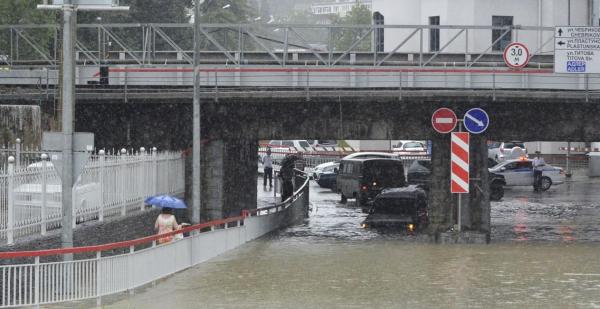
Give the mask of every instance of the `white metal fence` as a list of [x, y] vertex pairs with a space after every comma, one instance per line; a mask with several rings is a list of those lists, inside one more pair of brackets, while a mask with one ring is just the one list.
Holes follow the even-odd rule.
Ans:
[[[181, 195], [185, 192], [184, 161], [179, 153], [169, 152], [160, 153], [154, 152], [150, 154], [145, 152], [131, 155], [92, 155], [73, 188], [73, 225], [90, 220], [103, 220], [105, 216], [124, 215], [135, 209], [144, 210], [144, 199], [152, 195], [163, 194]], [[17, 168], [14, 163], [9, 163], [6, 171], [0, 171], [0, 238], [12, 244], [16, 238], [37, 233], [45, 234], [48, 230], [60, 228], [62, 217], [61, 190], [61, 180], [51, 162], [43, 160], [37, 163]]]
[[[246, 211], [239, 217], [209, 222], [189, 227], [177, 232], [190, 232], [191, 236], [179, 240], [156, 246], [156, 240], [165, 235], [148, 237], [127, 242], [103, 245], [98, 247], [72, 248], [68, 253], [96, 253], [96, 258], [62, 262], [40, 263], [40, 256], [54, 255], [67, 253], [55, 250], [38, 251], [33, 253], [22, 252], [8, 253], [0, 253], [0, 258], [35, 258], [33, 263], [16, 265], [0, 266], [0, 307], [27, 306], [96, 298], [98, 306], [103, 296], [134, 289], [207, 260], [279, 228], [300, 222], [306, 217], [308, 206], [308, 177], [303, 177], [304, 181], [294, 195], [283, 203], [271, 207], [258, 210]], [[119, 248], [129, 248], [129, 252], [121, 255], [102, 257], [102, 251], [113, 250]], [[151, 247], [136, 250], [136, 245], [153, 243]]]

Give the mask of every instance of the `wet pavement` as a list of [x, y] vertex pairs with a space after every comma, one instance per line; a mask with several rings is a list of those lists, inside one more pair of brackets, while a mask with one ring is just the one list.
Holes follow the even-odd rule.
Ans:
[[533, 192], [532, 187], [518, 187], [508, 188], [505, 192], [505, 196], [500, 202], [492, 202], [492, 241], [547, 242], [572, 242], [585, 243], [589, 242], [600, 243], [600, 178], [590, 178], [578, 175], [564, 184], [552, 186], [548, 191], [540, 193]]
[[[600, 221], [600, 180], [580, 177], [566, 184], [553, 187], [547, 192], [535, 194], [531, 188], [514, 188], [506, 191], [503, 201], [492, 203], [493, 242], [488, 245], [438, 245], [421, 242], [418, 237], [397, 233], [387, 233], [359, 228], [365, 215], [350, 202], [344, 205], [338, 203], [339, 196], [311, 182], [311, 214], [304, 224], [286, 229], [254, 241], [202, 264], [160, 281], [156, 286], [138, 290], [135, 295], [121, 295], [105, 300], [110, 308], [405, 308], [409, 306], [415, 308], [445, 307], [450, 308], [600, 308], [600, 233], [597, 226]], [[263, 191], [259, 183], [259, 202], [269, 203], [273, 200], [272, 191]]]

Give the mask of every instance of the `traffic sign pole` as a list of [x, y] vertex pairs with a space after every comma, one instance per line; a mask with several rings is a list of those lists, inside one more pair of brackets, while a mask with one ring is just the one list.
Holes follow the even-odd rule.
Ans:
[[457, 199], [458, 199], [457, 212], [457, 230], [461, 232], [462, 226], [462, 193], [469, 193], [469, 157], [470, 153], [469, 148], [469, 132], [453, 132], [451, 139], [451, 192], [458, 194]]

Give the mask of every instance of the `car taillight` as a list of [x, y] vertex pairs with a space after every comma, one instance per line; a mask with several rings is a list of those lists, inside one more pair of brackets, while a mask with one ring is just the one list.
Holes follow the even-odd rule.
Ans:
[[366, 185], [364, 185], [361, 187], [362, 191], [367, 191], [368, 190], [368, 186]]

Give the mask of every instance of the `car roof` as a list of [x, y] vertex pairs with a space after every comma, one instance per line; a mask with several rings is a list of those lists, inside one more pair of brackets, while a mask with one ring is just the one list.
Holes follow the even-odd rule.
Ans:
[[320, 164], [314, 167], [317, 168], [322, 168], [335, 165], [340, 163], [336, 161], [331, 161], [333, 162], [327, 162]]
[[372, 157], [383, 158], [397, 158], [397, 155], [392, 153], [380, 152], [357, 152], [348, 155], [342, 158], [342, 160], [355, 158], [360, 157], [369, 157], [374, 158]]
[[402, 163], [403, 162], [395, 158], [380, 158], [372, 157], [368, 157], [366, 158], [356, 158], [344, 159], [341, 161], [352, 162], [364, 162], [379, 161], [383, 161], [398, 162]]

